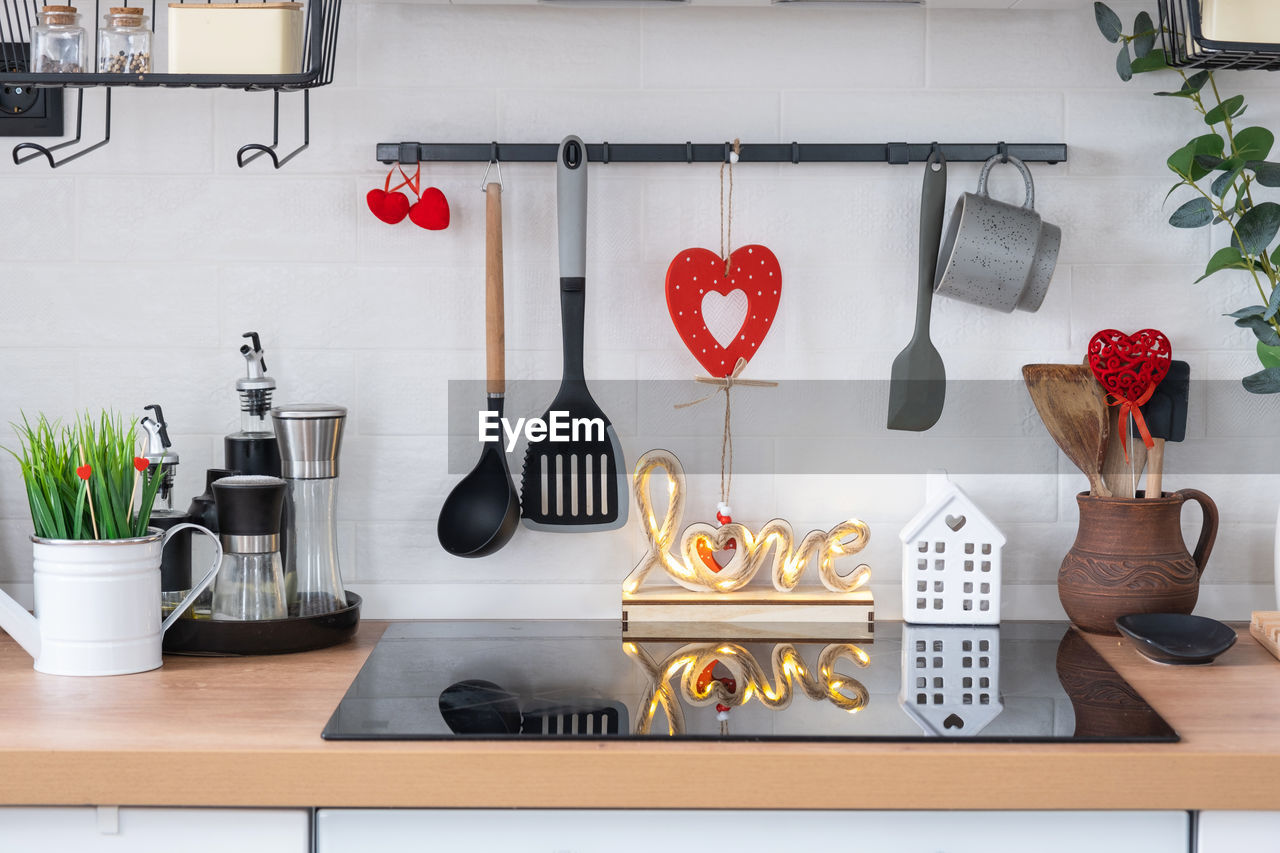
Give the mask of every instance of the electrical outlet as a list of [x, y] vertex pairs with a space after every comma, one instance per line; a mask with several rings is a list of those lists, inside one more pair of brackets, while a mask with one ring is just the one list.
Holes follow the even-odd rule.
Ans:
[[[63, 135], [63, 90], [59, 88], [35, 88], [25, 84], [6, 82], [0, 82], [0, 136], [15, 136], [34, 137]], [[25, 71], [28, 58], [28, 45], [23, 43], [0, 44], [0, 75]]]

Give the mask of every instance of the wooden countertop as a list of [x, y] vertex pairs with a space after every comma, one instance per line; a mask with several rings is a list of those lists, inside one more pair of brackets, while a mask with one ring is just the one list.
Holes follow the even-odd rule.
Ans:
[[1212, 667], [1182, 669], [1149, 664], [1119, 638], [1090, 638], [1093, 644], [1184, 737], [1179, 744], [975, 744], [966, 742], [875, 744], [600, 742], [324, 742], [318, 735], [386, 625], [367, 622], [353, 643], [336, 649], [294, 656], [213, 660], [170, 656], [158, 671], [118, 678], [79, 679], [37, 675], [22, 650], [0, 633], [0, 804], [423, 807], [606, 807], [1056, 809], [1280, 809], [1280, 665], [1242, 629], [1240, 642]]

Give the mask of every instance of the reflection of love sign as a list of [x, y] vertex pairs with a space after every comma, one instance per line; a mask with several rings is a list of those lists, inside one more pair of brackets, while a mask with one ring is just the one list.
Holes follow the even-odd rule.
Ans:
[[[694, 248], [681, 251], [670, 264], [666, 278], [666, 296], [670, 316], [685, 345], [712, 377], [724, 377], [730, 374], [739, 358], [749, 361], [758, 350], [773, 323], [780, 301], [781, 275], [778, 260], [768, 248], [754, 243], [737, 249], [730, 254], [727, 275], [725, 259], [708, 249]], [[725, 345], [718, 341], [708, 324], [704, 311], [704, 303], [710, 293], [730, 298], [737, 291], [746, 296], [746, 312], [741, 325]]]

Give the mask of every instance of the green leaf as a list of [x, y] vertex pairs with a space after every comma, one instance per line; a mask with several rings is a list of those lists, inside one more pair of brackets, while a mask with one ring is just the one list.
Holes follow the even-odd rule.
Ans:
[[1269, 162], [1262, 160], [1250, 160], [1246, 162], [1246, 167], [1253, 172], [1258, 183], [1267, 187], [1280, 187], [1280, 163]]
[[1166, 56], [1163, 50], [1153, 50], [1143, 56], [1135, 59], [1131, 62], [1131, 70], [1135, 73], [1145, 73], [1155, 71], [1163, 70], [1169, 67], [1166, 60]]
[[[1158, 92], [1153, 94], [1159, 96], [1190, 98], [1202, 89], [1209, 79], [1208, 72], [1202, 71], [1187, 79], [1181, 89], [1175, 92]], [[1151, 56], [1158, 54], [1162, 63], [1165, 58], [1163, 50], [1154, 52]]]
[[1280, 347], [1270, 347], [1258, 341], [1257, 346], [1257, 351], [1260, 363], [1266, 368], [1280, 368]]
[[1102, 2], [1094, 2], [1095, 17], [1099, 30], [1108, 41], [1114, 43], [1118, 41], [1122, 33], [1122, 24], [1118, 15]]
[[1247, 269], [1247, 263], [1236, 247], [1226, 247], [1217, 251], [1210, 260], [1203, 275], [1195, 282], [1197, 283], [1214, 274], [1225, 269]]
[[1140, 59], [1148, 55], [1154, 47], [1156, 35], [1154, 24], [1149, 14], [1145, 10], [1138, 13], [1134, 23], [1134, 36], [1133, 43], [1136, 57]]
[[1196, 228], [1208, 225], [1213, 221], [1213, 210], [1209, 200], [1203, 197], [1197, 197], [1185, 203], [1176, 210], [1168, 220], [1171, 225], [1178, 228]]
[[1169, 168], [1181, 177], [1192, 182], [1197, 181], [1211, 172], [1221, 162], [1225, 144], [1222, 138], [1216, 134], [1206, 134], [1192, 140], [1172, 154], [1167, 161]]
[[1129, 53], [1129, 48], [1127, 43], [1121, 45], [1121, 49], [1117, 56], [1116, 63], [1116, 70], [1121, 80], [1127, 82], [1132, 79], [1133, 71]]
[[1265, 160], [1271, 150], [1274, 143], [1274, 134], [1265, 128], [1255, 126], [1246, 128], [1235, 134], [1236, 154], [1246, 160]]
[[1280, 286], [1274, 286], [1266, 309], [1263, 315], [1263, 319], [1269, 321], [1277, 315], [1280, 311]]
[[[1231, 171], [1224, 172], [1215, 179], [1211, 186], [1211, 191], [1222, 200], [1225, 200], [1225, 195], [1231, 188], [1239, 177], [1244, 166], [1240, 166]], [[1224, 161], [1225, 164], [1231, 161]]]
[[1246, 377], [1242, 381], [1243, 388], [1251, 393], [1258, 394], [1269, 394], [1280, 393], [1280, 367], [1272, 367]]
[[1180, 181], [1171, 187], [1167, 193], [1162, 204], [1166, 203], [1171, 195], [1177, 190], [1181, 187], [1187, 185], [1187, 181]]
[[1273, 327], [1259, 316], [1242, 317], [1235, 322], [1237, 326], [1251, 329], [1259, 341], [1269, 346], [1280, 347], [1280, 336]]
[[1256, 317], [1260, 317], [1265, 310], [1265, 306], [1252, 306], [1223, 315], [1239, 319], [1246, 319]]
[[1211, 126], [1223, 122], [1230, 117], [1235, 117], [1237, 111], [1244, 103], [1244, 95], [1237, 95], [1222, 102], [1210, 110], [1209, 110], [1204, 119], [1205, 123]]
[[1240, 249], [1245, 254], [1258, 256], [1264, 254], [1280, 228], [1280, 204], [1273, 202], [1264, 202], [1246, 211], [1238, 220], [1232, 240], [1232, 245]]

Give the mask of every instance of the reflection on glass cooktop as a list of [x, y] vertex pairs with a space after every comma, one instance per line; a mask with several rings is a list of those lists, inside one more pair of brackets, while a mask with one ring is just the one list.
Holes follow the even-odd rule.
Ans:
[[695, 625], [663, 639], [626, 639], [618, 622], [494, 621], [396, 623], [387, 629], [323, 731], [325, 739], [487, 739], [567, 737], [774, 740], [876, 740], [963, 739], [1004, 742], [1177, 741], [1177, 733], [1066, 623], [1006, 623], [1000, 626], [922, 626], [881, 622], [874, 625], [874, 639], [826, 633], [823, 639], [804, 638], [806, 626], [750, 626], [735, 640], [699, 634]]

